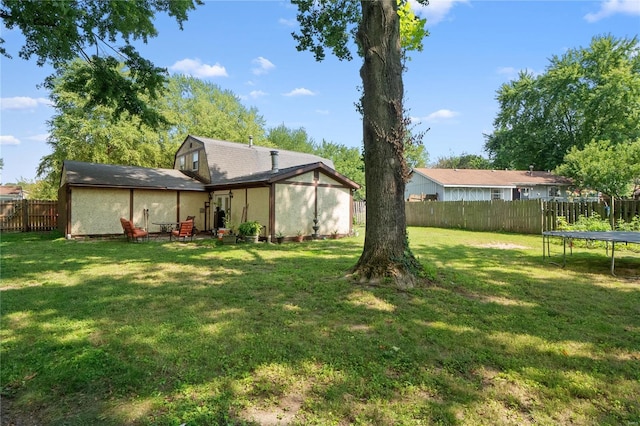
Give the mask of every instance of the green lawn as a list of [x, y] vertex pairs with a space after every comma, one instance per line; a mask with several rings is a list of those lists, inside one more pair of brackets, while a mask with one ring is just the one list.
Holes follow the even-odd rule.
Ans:
[[[411, 227], [409, 242], [430, 277], [421, 287], [405, 292], [353, 285], [344, 278], [345, 271], [357, 261], [362, 249], [364, 231], [360, 237], [278, 245], [256, 244], [217, 246], [214, 241], [126, 243], [122, 240], [67, 241], [58, 237], [33, 234], [3, 234], [1, 238], [1, 388], [3, 420], [46, 425], [203, 425], [246, 424], [355, 425], [510, 424], [640, 425], [640, 279], [640, 246], [616, 251], [616, 277], [611, 276], [604, 248], [575, 248], [564, 269], [542, 260], [542, 237]], [[555, 244], [551, 254], [560, 255], [562, 247]]]

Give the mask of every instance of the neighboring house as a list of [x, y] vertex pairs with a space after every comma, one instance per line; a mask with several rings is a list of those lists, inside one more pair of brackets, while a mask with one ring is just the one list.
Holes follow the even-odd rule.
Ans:
[[472, 169], [439, 169], [417, 168], [412, 170], [409, 181], [406, 185], [405, 192], [405, 200], [428, 199], [442, 201], [469, 201], [502, 200], [510, 201], [523, 199], [560, 200], [566, 200], [572, 183], [570, 179], [547, 172], [541, 171], [484, 170]]
[[0, 201], [9, 201], [22, 200], [26, 198], [26, 194], [23, 190], [21, 186], [13, 185], [0, 185]]
[[226, 219], [236, 226], [242, 222], [255, 220], [263, 225], [262, 235], [274, 238], [277, 233], [293, 236], [300, 232], [305, 235], [313, 234], [314, 217], [318, 219], [318, 235], [328, 235], [335, 230], [344, 235], [352, 232], [352, 193], [360, 186], [334, 170], [332, 162], [314, 155], [270, 148], [193, 136], [188, 136], [176, 152], [173, 169], [158, 169], [65, 161], [59, 191], [60, 227], [65, 234], [78, 235], [104, 235], [121, 233], [119, 217], [132, 219], [136, 225], [146, 227], [151, 232], [160, 232], [161, 226], [155, 223], [176, 222], [195, 215], [195, 225], [199, 230], [208, 231], [216, 228], [216, 207], [224, 210]]

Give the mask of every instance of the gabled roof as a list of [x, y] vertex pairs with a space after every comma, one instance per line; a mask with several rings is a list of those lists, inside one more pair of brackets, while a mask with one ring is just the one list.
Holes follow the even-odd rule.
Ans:
[[13, 185], [0, 185], [0, 196], [19, 197], [21, 197], [23, 193], [22, 187], [21, 186]]
[[132, 166], [113, 165], [66, 160], [63, 165], [63, 173], [61, 179], [62, 184], [68, 183], [75, 186], [96, 186], [126, 188], [140, 188], [159, 189], [204, 191], [204, 185], [197, 180], [187, 176], [180, 171], [175, 169], [147, 168]]
[[236, 187], [244, 187], [250, 185], [262, 186], [285, 180], [311, 171], [318, 170], [349, 188], [358, 189], [360, 185], [334, 170], [322, 162], [308, 164], [290, 167], [283, 169], [265, 171], [245, 176], [241, 176], [221, 182], [217, 182], [206, 186], [207, 190], [215, 190]]
[[417, 173], [445, 187], [490, 187], [494, 188], [503, 187], [536, 186], [562, 186], [571, 185], [572, 181], [565, 177], [555, 175], [550, 172], [540, 171], [491, 170], [465, 169], [439, 169], [417, 168], [412, 171]]
[[277, 151], [279, 169], [283, 169], [315, 163], [322, 163], [334, 170], [334, 165], [332, 161], [316, 155], [273, 148], [219, 140], [197, 136], [189, 135], [183, 144], [187, 143], [190, 139], [198, 141], [203, 144], [211, 176], [211, 182], [215, 184], [224, 183], [239, 177], [246, 177], [272, 171], [271, 151]]

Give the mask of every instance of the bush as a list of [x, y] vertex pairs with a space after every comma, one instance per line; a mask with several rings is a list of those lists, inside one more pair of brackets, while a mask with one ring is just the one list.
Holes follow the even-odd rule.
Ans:
[[238, 231], [241, 236], [258, 236], [263, 226], [259, 222], [255, 221], [242, 222], [238, 227]]

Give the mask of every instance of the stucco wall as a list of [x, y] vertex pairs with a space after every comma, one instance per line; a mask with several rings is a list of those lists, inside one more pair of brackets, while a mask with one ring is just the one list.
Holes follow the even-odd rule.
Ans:
[[[276, 191], [275, 232], [281, 232], [286, 236], [295, 236], [299, 230], [305, 235], [311, 235], [314, 231], [312, 227], [316, 206], [316, 187], [312, 185], [314, 181], [314, 173], [308, 173], [292, 180], [305, 185], [291, 184], [276, 184]], [[341, 234], [348, 234], [351, 229], [351, 198], [350, 189], [341, 187], [340, 183], [328, 176], [320, 173], [318, 177], [317, 196], [318, 226], [320, 235], [328, 235], [335, 231]]]
[[133, 220], [136, 225], [143, 227], [145, 226], [143, 213], [145, 208], [149, 210], [149, 219], [148, 228], [149, 232], [160, 232], [160, 225], [154, 225], [153, 222], [159, 223], [166, 222], [176, 222], [176, 194], [174, 191], [142, 190], [134, 190]]
[[336, 232], [343, 235], [348, 234], [351, 229], [350, 216], [351, 203], [350, 190], [345, 188], [327, 187], [318, 187], [318, 224], [320, 227], [318, 231], [319, 235], [327, 235]]
[[[153, 223], [174, 222], [186, 219], [187, 215], [196, 215], [196, 227], [204, 230], [204, 212], [200, 213], [200, 209], [204, 207], [204, 203], [207, 199], [207, 194], [199, 192], [180, 192], [180, 213], [182, 217], [178, 218], [178, 200], [176, 191], [161, 190], [140, 190], [97, 188], [82, 188], [74, 187], [71, 191], [71, 235], [109, 235], [122, 233], [122, 228], [118, 218], [122, 217], [129, 218], [132, 211], [132, 219], [135, 225], [141, 227], [147, 226], [149, 231], [153, 233], [160, 231], [160, 226]], [[144, 209], [149, 209], [149, 221], [145, 224]], [[131, 199], [133, 193], [133, 205], [130, 206]]]
[[179, 221], [182, 221], [186, 220], [187, 216], [195, 216], [195, 225], [198, 230], [205, 230], [205, 202], [208, 201], [208, 194], [199, 192], [180, 192], [180, 204], [179, 208], [180, 214]]
[[275, 232], [281, 232], [288, 237], [295, 236], [299, 230], [304, 235], [309, 235], [313, 233], [313, 223], [315, 202], [314, 201], [315, 188], [313, 186], [282, 184], [276, 184]]
[[119, 219], [122, 217], [129, 218], [130, 191], [123, 189], [104, 189], [82, 188], [73, 188], [71, 192], [71, 197], [70, 201], [71, 209], [71, 215], [70, 219], [71, 227], [70, 231], [72, 235], [86, 235], [115, 234], [122, 233], [122, 228]]
[[251, 188], [247, 190], [247, 213], [246, 217], [248, 221], [257, 221], [263, 226], [263, 230], [261, 231], [261, 235], [268, 235], [270, 231], [269, 228], [269, 188]]

